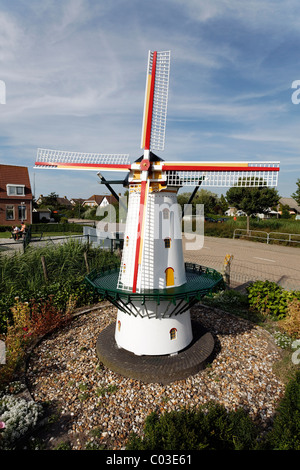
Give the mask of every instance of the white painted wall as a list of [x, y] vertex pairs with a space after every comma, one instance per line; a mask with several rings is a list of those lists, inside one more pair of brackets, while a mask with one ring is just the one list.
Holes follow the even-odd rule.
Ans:
[[[177, 203], [177, 194], [170, 192], [154, 192], [149, 194], [146, 207], [145, 232], [143, 242], [143, 255], [141, 268], [139, 272], [137, 285], [142, 289], [162, 289], [166, 288], [166, 283], [165, 270], [169, 267], [174, 268], [174, 286], [180, 286], [186, 282], [182, 245], [181, 230], [181, 215]], [[120, 273], [120, 283], [119, 287], [123, 286], [129, 290], [132, 286], [133, 278], [138, 219], [139, 209], [140, 193], [130, 193], [129, 200], [127, 220], [125, 232], [123, 254]], [[165, 248], [164, 238], [171, 238], [171, 248]], [[169, 218], [164, 218], [164, 209], [169, 211]]]
[[[148, 316], [139, 316], [129, 315], [119, 310], [117, 317], [115, 336], [116, 342], [118, 346], [132, 352], [137, 355], [164, 355], [176, 353], [189, 345], [193, 337], [189, 310], [182, 314], [168, 318], [162, 318], [156, 311], [157, 307], [161, 310], [166, 308], [168, 302], [162, 302], [159, 307], [155, 302], [150, 302], [147, 306], [148, 312], [152, 307], [153, 316], [149, 318]], [[170, 332], [171, 328], [176, 328], [176, 339], [171, 339]], [[144, 308], [136, 304], [137, 308], [141, 309], [142, 315], [145, 315]]]

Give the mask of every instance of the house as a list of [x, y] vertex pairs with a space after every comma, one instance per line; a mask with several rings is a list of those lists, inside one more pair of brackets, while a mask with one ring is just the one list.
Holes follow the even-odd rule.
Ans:
[[85, 200], [86, 199], [80, 198], [73, 198], [69, 200], [71, 201], [69, 202], [73, 205], [71, 206], [74, 206], [78, 204], [82, 205]]
[[[279, 199], [279, 207], [282, 206], [288, 206], [289, 208], [289, 213], [293, 215], [294, 214], [298, 215], [299, 213], [300, 215], [300, 207], [297, 203], [293, 198], [286, 198], [284, 197]], [[281, 213], [280, 209], [278, 209], [279, 211], [279, 213]]]
[[234, 207], [229, 207], [229, 208], [226, 212], [225, 210], [225, 215], [230, 216], [246, 216], [246, 213], [241, 210], [238, 210]]
[[110, 204], [114, 204], [118, 203], [117, 199], [114, 196], [110, 195], [93, 195], [82, 203], [82, 206], [87, 207], [85, 206], [92, 207], [102, 207], [106, 206]]
[[229, 207], [227, 211], [225, 211], [225, 215], [229, 216], [233, 216], [236, 215], [236, 211], [237, 211], [235, 207]]
[[[72, 208], [72, 204], [66, 196], [62, 197], [57, 196], [55, 199], [55, 205], [58, 206], [68, 208]], [[37, 200], [38, 201], [36, 201], [38, 205], [44, 203], [44, 196], [41, 194]], [[47, 195], [46, 198], [48, 197]]]
[[65, 207], [63, 208], [69, 209], [73, 206], [69, 199], [65, 196], [63, 197], [57, 197], [57, 203], [61, 208]]
[[28, 168], [23, 166], [4, 165], [0, 163], [0, 225], [20, 225], [23, 221], [27, 224], [32, 224], [32, 203], [33, 197], [29, 177]]

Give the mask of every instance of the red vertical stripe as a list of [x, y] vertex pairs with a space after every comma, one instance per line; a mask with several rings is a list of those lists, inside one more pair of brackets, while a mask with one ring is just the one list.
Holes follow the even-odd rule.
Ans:
[[147, 125], [145, 140], [145, 149], [148, 150], [150, 149], [151, 131], [152, 122], [153, 102], [154, 95], [155, 79], [156, 67], [157, 51], [153, 52], [152, 70], [151, 77], [151, 84], [149, 98], [148, 108]]
[[145, 204], [145, 198], [146, 186], [147, 182], [142, 180], [141, 185], [141, 190], [140, 203], [139, 212], [138, 227], [137, 238], [136, 251], [135, 258], [134, 271], [133, 284], [133, 288], [132, 292], [135, 293], [136, 291], [137, 280], [138, 274], [138, 266], [139, 256], [141, 241], [141, 230], [143, 221], [143, 217]]

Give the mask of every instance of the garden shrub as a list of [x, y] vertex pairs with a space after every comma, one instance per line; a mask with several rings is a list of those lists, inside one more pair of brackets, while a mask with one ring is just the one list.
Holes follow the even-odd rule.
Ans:
[[278, 406], [273, 424], [272, 429], [267, 436], [266, 441], [266, 448], [273, 450], [300, 450], [300, 371], [298, 371], [293, 379], [287, 384], [285, 394]]
[[78, 224], [72, 223], [42, 223], [38, 224], [33, 224], [31, 227], [31, 233], [33, 234], [38, 233], [38, 234], [50, 232], [71, 232], [81, 234], [83, 233], [83, 226]]
[[[94, 303], [100, 300], [100, 296], [89, 288], [84, 281], [87, 270], [84, 257], [86, 252], [90, 270], [119, 265], [120, 261], [116, 255], [104, 250], [91, 248], [88, 244], [72, 240], [65, 244], [42, 248], [30, 248], [23, 254], [17, 253], [13, 256], [0, 256], [0, 333], [5, 333], [7, 322], [12, 319], [11, 309], [17, 296], [21, 302], [48, 302], [50, 297], [54, 306], [63, 311], [67, 310], [70, 306], [77, 307]], [[48, 280], [45, 280], [40, 256], [44, 256], [47, 268]]]
[[248, 450], [256, 448], [257, 430], [255, 425], [245, 411], [241, 409], [229, 412], [222, 405], [211, 403], [210, 403], [196, 410], [183, 409], [179, 411], [172, 411], [159, 416], [158, 412], [152, 412], [146, 419], [144, 429], [144, 436], [140, 437], [135, 434], [131, 434], [125, 450], [174, 450], [178, 451], [189, 450]]
[[280, 320], [278, 325], [280, 329], [287, 333], [290, 336], [296, 338], [300, 338], [300, 300], [296, 298], [288, 302], [287, 306], [286, 317], [282, 320]]
[[249, 307], [247, 295], [241, 293], [232, 289], [226, 289], [213, 294], [204, 298], [204, 302], [209, 305], [226, 310], [226, 311], [230, 312], [243, 309], [247, 309]]
[[267, 316], [268, 315], [278, 320], [285, 318], [289, 302], [295, 299], [300, 300], [300, 291], [287, 291], [277, 284], [268, 280], [266, 281], [257, 281], [250, 284], [247, 288], [249, 306], [253, 309]]

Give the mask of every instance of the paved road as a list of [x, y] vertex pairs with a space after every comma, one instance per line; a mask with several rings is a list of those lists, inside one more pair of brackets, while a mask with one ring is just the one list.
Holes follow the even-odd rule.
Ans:
[[[293, 289], [300, 290], [300, 247], [291, 247], [268, 244], [236, 239], [224, 239], [212, 237], [205, 237], [202, 244], [200, 236], [196, 241], [184, 239], [184, 257], [186, 261], [204, 265], [215, 269], [222, 272], [224, 267], [224, 259], [227, 254], [233, 255], [233, 258], [230, 269], [230, 285], [233, 287], [242, 286], [250, 281], [259, 280], [268, 280], [273, 281], [288, 289]], [[23, 251], [22, 242], [12, 242], [11, 246], [5, 246], [7, 252], [13, 253], [17, 250]], [[53, 238], [47, 243], [62, 243], [61, 237]], [[0, 247], [2, 242], [7, 244], [11, 240], [0, 239]], [[45, 241], [41, 243], [35, 243], [35, 246], [41, 245], [45, 247]]]
[[185, 260], [214, 268], [222, 272], [224, 264], [224, 259], [227, 254], [233, 255], [230, 271], [231, 273], [231, 286], [241, 285], [249, 281], [258, 279], [263, 280], [267, 279], [276, 282], [285, 288], [300, 290], [300, 247], [291, 247], [275, 245], [269, 245], [262, 243], [233, 239], [224, 239], [212, 237], [205, 237], [203, 245], [201, 249], [201, 240], [199, 237], [199, 247], [195, 246], [193, 250], [193, 243], [184, 241], [184, 254]]

